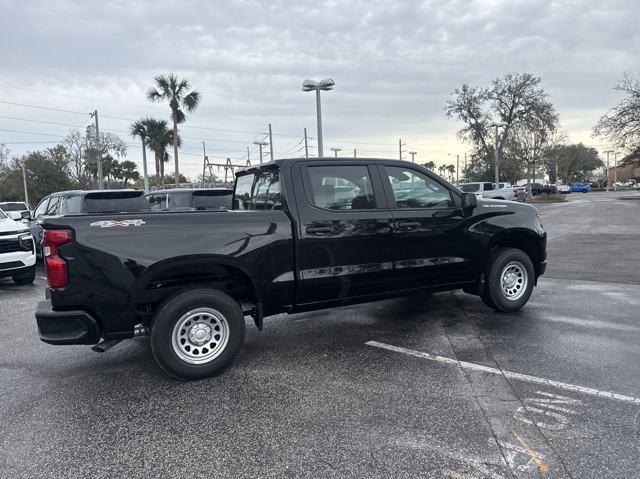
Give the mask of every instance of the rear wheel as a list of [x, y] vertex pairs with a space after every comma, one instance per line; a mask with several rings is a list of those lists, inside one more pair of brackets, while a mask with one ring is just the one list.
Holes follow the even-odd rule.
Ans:
[[36, 277], [36, 269], [34, 265], [25, 272], [18, 275], [12, 277], [15, 284], [19, 285], [23, 285], [30, 284], [34, 282]]
[[181, 293], [170, 299], [160, 307], [153, 323], [151, 337], [152, 350], [154, 357], [163, 370], [173, 377], [181, 379], [200, 379], [220, 373], [229, 365], [243, 344], [245, 332], [244, 316], [238, 304], [229, 296], [218, 291], [205, 289], [199, 289]]
[[493, 253], [486, 276], [485, 290], [483, 292], [482, 299], [488, 306], [501, 311], [508, 312], [515, 311], [523, 307], [528, 301], [532, 293], [535, 274], [530, 258], [521, 250], [513, 248], [500, 248]]

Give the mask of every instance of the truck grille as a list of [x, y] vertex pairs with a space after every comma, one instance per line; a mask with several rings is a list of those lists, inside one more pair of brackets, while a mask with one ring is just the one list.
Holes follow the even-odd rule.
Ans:
[[19, 238], [5, 239], [0, 239], [0, 254], [13, 252], [24, 251], [34, 251], [34, 245], [33, 240], [29, 237], [23, 237]]
[[18, 239], [10, 239], [8, 240], [0, 240], [0, 254], [19, 251], [23, 250]]

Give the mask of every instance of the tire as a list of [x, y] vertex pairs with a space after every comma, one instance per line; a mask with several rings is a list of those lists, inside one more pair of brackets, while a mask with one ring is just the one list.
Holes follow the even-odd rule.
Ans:
[[507, 312], [517, 311], [527, 303], [531, 295], [535, 279], [535, 272], [531, 261], [527, 254], [521, 250], [513, 248], [500, 248], [493, 253], [486, 275], [485, 291], [483, 292], [482, 299], [488, 306], [500, 311]]
[[183, 380], [191, 380], [200, 379], [219, 374], [231, 363], [243, 344], [245, 335], [245, 322], [242, 310], [232, 298], [221, 292], [209, 289], [197, 289], [180, 293], [166, 301], [158, 310], [151, 328], [151, 344], [153, 356], [161, 368], [172, 377]]
[[32, 266], [25, 272], [21, 274], [12, 277], [15, 284], [20, 285], [32, 284], [35, 280], [36, 276], [36, 267]]

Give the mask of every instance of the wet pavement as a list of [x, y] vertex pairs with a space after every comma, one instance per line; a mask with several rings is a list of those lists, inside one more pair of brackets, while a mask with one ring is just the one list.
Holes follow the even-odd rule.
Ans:
[[614, 194], [571, 194], [568, 203], [538, 205], [549, 236], [549, 266], [526, 308], [515, 314], [498, 313], [487, 308], [478, 298], [457, 291], [267, 319], [262, 333], [248, 324], [246, 345], [232, 367], [219, 377], [192, 383], [178, 383], [164, 376], [152, 360], [147, 337], [123, 342], [101, 356], [84, 346], [54, 347], [39, 342], [33, 314], [45, 283], [41, 276], [33, 287], [0, 282], [0, 478], [225, 477], [386, 477], [466, 479], [533, 478], [640, 478], [640, 201], [624, 201]]

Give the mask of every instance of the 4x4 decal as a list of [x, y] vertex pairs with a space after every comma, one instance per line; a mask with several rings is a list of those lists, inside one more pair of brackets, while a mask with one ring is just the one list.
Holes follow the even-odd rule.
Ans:
[[119, 227], [140, 226], [146, 223], [140, 219], [134, 219], [132, 220], [106, 220], [94, 222], [89, 225], [93, 227], [95, 226], [103, 228]]

